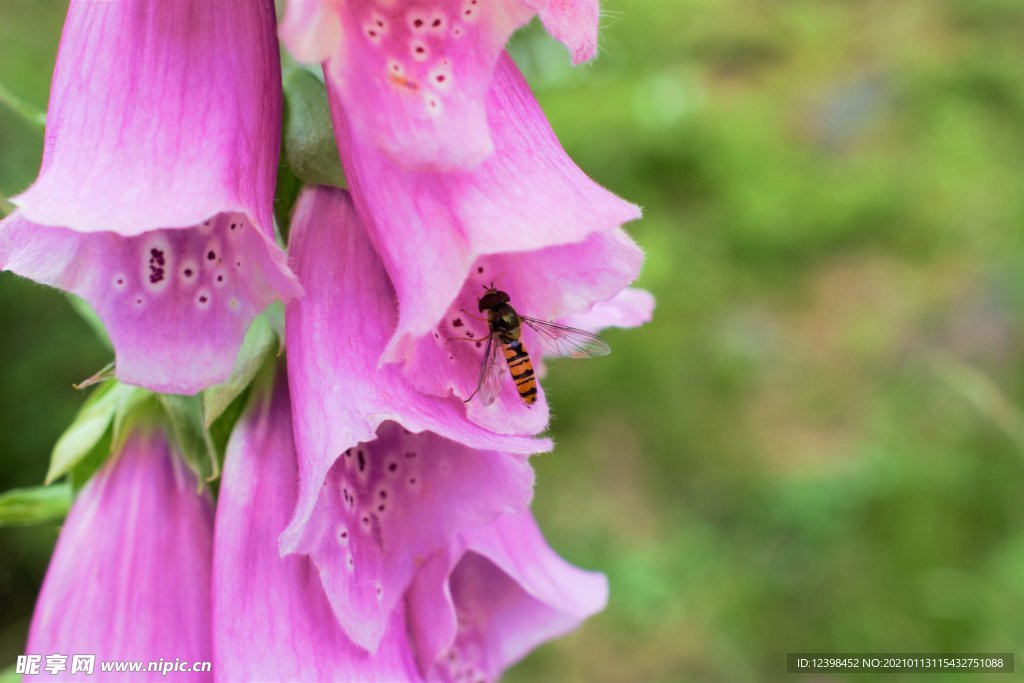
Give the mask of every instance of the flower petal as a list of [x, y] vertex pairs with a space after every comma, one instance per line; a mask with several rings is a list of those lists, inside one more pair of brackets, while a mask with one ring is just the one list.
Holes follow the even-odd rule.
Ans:
[[600, 12], [598, 0], [549, 0], [540, 13], [540, 18], [545, 28], [551, 35], [569, 48], [573, 64], [579, 64], [592, 59], [596, 54], [597, 48]]
[[0, 223], [0, 268], [79, 295], [91, 304], [105, 325], [117, 352], [116, 370], [119, 380], [167, 393], [192, 393], [229, 377], [238, 349], [253, 318], [283, 292], [295, 293], [296, 286], [279, 251], [269, 251], [262, 237], [242, 214], [220, 214], [196, 229], [162, 229], [127, 238], [108, 232], [84, 234], [67, 229], [35, 225], [18, 212]]
[[[63, 527], [38, 600], [29, 635], [27, 652], [31, 654], [94, 653], [99, 660], [182, 661], [211, 661], [210, 626], [210, 564], [213, 514], [208, 496], [197, 493], [197, 482], [179, 458], [170, 452], [162, 433], [132, 434], [119, 456], [113, 457], [81, 491]], [[163, 680], [161, 672], [142, 672], [136, 680]], [[210, 674], [181, 673], [185, 680], [210, 680]], [[106, 676], [95, 666], [95, 678], [115, 680], [124, 674]]]
[[508, 453], [532, 453], [551, 449], [550, 441], [518, 436], [499, 436], [466, 421], [464, 404], [458, 399], [427, 396], [415, 391], [397, 366], [378, 367], [378, 361], [395, 323], [395, 299], [391, 285], [361, 227], [346, 191], [320, 187], [309, 189], [300, 197], [292, 224], [291, 249], [299, 275], [309, 287], [309, 295], [286, 308], [289, 379], [296, 418], [295, 431], [299, 460], [299, 499], [292, 522], [281, 538], [282, 553], [296, 552], [332, 465], [347, 448], [376, 440], [380, 424], [392, 420], [414, 434], [427, 431], [470, 448]]
[[[289, 45], [296, 44], [301, 54], [331, 55], [327, 72], [347, 110], [353, 134], [386, 153], [396, 163], [411, 168], [441, 171], [473, 168], [493, 151], [484, 98], [496, 63], [510, 35], [536, 12], [530, 0], [439, 0], [432, 2], [377, 3], [370, 0], [352, 0], [325, 5], [318, 10], [309, 7], [295, 10], [295, 19], [284, 34]], [[326, 34], [315, 51], [304, 46], [313, 26], [327, 25], [323, 18], [314, 24], [313, 14], [326, 15], [333, 11], [333, 25], [340, 26], [341, 38], [332, 41], [333, 30], [317, 28]]]
[[[357, 135], [349, 122], [349, 110], [328, 79], [332, 114], [347, 175], [359, 213], [398, 293], [399, 321], [383, 358], [387, 361], [410, 360], [408, 377], [420, 390], [444, 397], [454, 388], [456, 395], [466, 399], [475, 387], [482, 353], [469, 343], [459, 352], [443, 347], [450, 329], [448, 322], [460, 316], [460, 308], [475, 312], [481, 284], [493, 283], [513, 295], [521, 313], [551, 320], [591, 308], [594, 302], [609, 299], [637, 277], [643, 254], [618, 226], [639, 216], [639, 209], [608, 192], [588, 178], [564, 152], [511, 59], [506, 54], [499, 62], [488, 96], [488, 111], [496, 152], [471, 172], [439, 174], [408, 171], [397, 165]], [[491, 430], [507, 433], [537, 433], [547, 422], [546, 406], [527, 410], [509, 390], [490, 413], [471, 403], [470, 418]], [[449, 355], [461, 359], [456, 379], [449, 382]]]
[[342, 0], [291, 0], [286, 2], [284, 16], [279, 29], [281, 38], [291, 53], [297, 60], [312, 64], [320, 64], [340, 49], [342, 37], [342, 29], [340, 20]]
[[612, 299], [595, 303], [589, 311], [567, 316], [558, 321], [562, 324], [596, 333], [609, 327], [628, 328], [638, 327], [651, 321], [655, 305], [655, 300], [652, 294], [645, 290], [631, 287], [623, 290]]
[[275, 31], [273, 1], [261, 0], [227, 3], [201, 0], [118, 2], [71, 1], [52, 82], [42, 169], [34, 185], [13, 200], [28, 220], [41, 225], [69, 227], [82, 232], [111, 231], [130, 236], [158, 228], [196, 225], [223, 211], [244, 212], [272, 238], [272, 204], [279, 144], [281, 106], [279, 57]]
[[431, 433], [411, 434], [392, 421], [381, 425], [375, 440], [351, 447], [331, 469], [297, 552], [306, 552], [317, 567], [336, 615], [353, 641], [373, 652], [385, 632], [391, 612], [399, 605], [421, 559], [445, 549], [452, 535], [487, 523], [499, 516], [527, 508], [532, 494], [533, 472], [524, 456], [472, 450]]
[[382, 2], [367, 0], [290, 0], [280, 32], [296, 59], [317, 64], [330, 58], [329, 77], [335, 82], [354, 135], [371, 141], [400, 165], [419, 170], [447, 171], [472, 169], [494, 150], [484, 99], [497, 61], [511, 34], [538, 13], [546, 29], [569, 48], [574, 63], [586, 62], [596, 54], [599, 11], [597, 0], [454, 0]]
[[543, 642], [569, 632], [603, 608], [607, 601], [607, 581], [603, 575], [577, 569], [564, 561], [548, 547], [529, 512], [503, 516], [488, 527], [477, 528], [461, 535], [461, 549], [456, 546], [446, 555], [435, 556], [420, 570], [409, 596], [410, 622], [421, 670], [429, 667], [429, 680], [491, 680]]
[[[21, 209], [0, 225], [0, 266], [36, 280], [72, 291], [88, 299], [112, 331], [119, 379], [162, 392], [191, 393], [227, 378], [248, 322], [271, 300], [297, 297], [302, 291], [274, 242], [272, 209], [280, 136], [281, 104], [279, 58], [271, 0], [225, 3], [200, 0], [119, 2], [75, 1], [70, 4], [53, 80], [42, 169], [34, 185], [12, 201]], [[232, 258], [206, 262], [207, 241], [222, 241]], [[150, 262], [152, 248], [165, 252], [169, 263]], [[228, 235], [230, 224], [246, 235]]]
[[395, 610], [376, 654], [372, 656], [348, 640], [332, 611], [315, 566], [306, 556], [278, 556], [276, 536], [287, 522], [295, 503], [296, 464], [287, 386], [282, 377], [273, 391], [257, 395], [234, 431], [228, 447], [217, 512], [213, 577], [214, 655], [220, 680], [321, 680], [381, 682], [420, 680], [406, 633], [404, 609]]

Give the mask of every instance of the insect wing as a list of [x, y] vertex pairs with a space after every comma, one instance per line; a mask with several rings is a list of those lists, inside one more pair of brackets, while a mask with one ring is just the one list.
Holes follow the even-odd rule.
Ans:
[[520, 316], [521, 321], [525, 323], [537, 333], [537, 340], [541, 347], [549, 353], [570, 358], [585, 358], [608, 355], [611, 350], [608, 344], [596, 335], [576, 328], [526, 317]]
[[503, 386], [506, 373], [504, 360], [501, 353], [501, 344], [492, 334], [488, 340], [484, 355], [478, 387], [482, 403], [486, 406], [492, 404], [500, 393]]

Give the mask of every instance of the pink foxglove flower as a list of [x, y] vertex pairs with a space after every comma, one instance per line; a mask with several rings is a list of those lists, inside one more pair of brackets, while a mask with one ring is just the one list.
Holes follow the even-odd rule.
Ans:
[[412, 577], [418, 560], [441, 548], [459, 530], [526, 507], [532, 493], [532, 473], [522, 454], [550, 450], [550, 441], [495, 434], [465, 420], [463, 403], [457, 398], [428, 396], [417, 392], [396, 366], [378, 367], [378, 360], [396, 321], [394, 291], [344, 191], [312, 187], [301, 196], [293, 220], [290, 244], [297, 272], [309, 290], [307, 296], [286, 309], [288, 363], [298, 456], [299, 490], [295, 515], [282, 537], [282, 552], [308, 554], [319, 570], [324, 587], [345, 632], [360, 646], [375, 651], [387, 628], [390, 615]]
[[374, 656], [357, 646], [346, 636], [329, 603], [316, 566], [306, 556], [279, 557], [277, 536], [287, 523], [295, 504], [296, 461], [287, 386], [283, 377], [271, 392], [257, 388], [253, 401], [233, 433], [229, 444], [217, 508], [213, 579], [213, 619], [214, 653], [218, 678], [227, 681], [357, 681], [361, 683], [411, 681], [419, 679], [413, 652], [406, 635], [404, 610], [396, 608]]
[[274, 241], [272, 210], [280, 131], [280, 69], [272, 0], [209, 2], [202, 0], [115, 2], [73, 1], [70, 5], [53, 80], [42, 167], [37, 182], [13, 201], [20, 209], [0, 225], [0, 267], [84, 297], [105, 323], [117, 353], [117, 376], [123, 381], [166, 392], [190, 393], [227, 378], [248, 324], [271, 300], [295, 298], [301, 291]]
[[[425, 549], [421, 539], [480, 503], [471, 492], [449, 483], [453, 479], [474, 480], [485, 491], [490, 484], [483, 476], [503, 454], [472, 452], [432, 436], [427, 443], [391, 424], [381, 430], [387, 434], [342, 460], [325, 487], [322, 512], [311, 525], [322, 527], [321, 559], [336, 549], [327, 567], [302, 554], [279, 557], [274, 537], [287, 521], [295, 501], [296, 456], [287, 386], [280, 379], [271, 392], [258, 387], [229, 444], [217, 512], [213, 581], [214, 655], [218, 677], [225, 680], [478, 681], [489, 681], [542, 642], [572, 629], [604, 606], [608, 592], [604, 576], [571, 568], [546, 545], [528, 512], [502, 514], [478, 524], [459, 523], [458, 531], [438, 540], [437, 550], [418, 555], [413, 576], [403, 585], [389, 586], [400, 594], [381, 609], [384, 626], [373, 653], [349, 639], [321, 582], [335, 580], [327, 568], [336, 563], [350, 577], [374, 580], [368, 548], [379, 547], [391, 559]], [[361, 516], [369, 509], [373, 523], [364, 526]], [[412, 472], [419, 480], [409, 487]]]
[[[197, 493], [197, 481], [177, 454], [171, 451], [161, 431], [138, 431], [131, 435], [120, 453], [112, 457], [79, 494], [62, 529], [33, 616], [27, 647], [28, 654], [96, 654], [93, 680], [122, 680], [125, 673], [101, 673], [99, 661], [109, 660], [210, 662], [210, 582], [213, 512], [208, 495]], [[212, 680], [210, 673], [175, 673], [184, 681]], [[142, 672], [133, 680], [164, 680], [161, 672]], [[83, 674], [71, 674], [71, 659], [60, 676], [67, 680], [80, 680]], [[44, 671], [39, 678], [55, 679]]]
[[597, 49], [598, 9], [597, 0], [451, 0], [386, 3], [361, 0], [289, 0], [282, 30], [283, 38], [297, 58], [312, 64], [331, 60], [331, 76], [346, 107], [352, 134], [382, 150], [403, 166], [425, 170], [470, 169], [489, 155], [497, 145], [486, 110], [485, 98], [496, 63], [510, 35], [537, 13], [548, 30], [569, 47], [575, 64], [592, 58]]
[[[619, 226], [639, 216], [639, 209], [611, 194], [589, 179], [566, 155], [512, 60], [506, 55], [500, 59], [487, 96], [487, 109], [496, 151], [470, 172], [435, 173], [406, 170], [357, 134], [348, 123], [349, 106], [335, 86], [328, 63], [328, 91], [343, 163], [358, 211], [397, 291], [400, 318], [382, 360], [403, 363], [407, 377], [421, 392], [467, 399], [476, 389], [483, 350], [471, 342], [446, 343], [447, 338], [486, 334], [486, 325], [474, 320], [480, 295], [491, 282], [511, 296], [511, 302], [521, 314], [552, 321], [590, 310], [596, 303], [612, 299], [639, 275], [643, 254]], [[490, 408], [475, 400], [468, 405], [469, 420], [500, 433], [538, 433], [548, 424], [548, 409], [543, 397], [532, 409], [522, 404], [510, 382], [504, 392]], [[539, 357], [541, 350], [531, 330], [524, 330], [525, 349]]]

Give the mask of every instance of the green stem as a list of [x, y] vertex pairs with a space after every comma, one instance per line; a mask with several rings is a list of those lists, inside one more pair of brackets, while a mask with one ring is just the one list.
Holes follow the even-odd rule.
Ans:
[[45, 114], [21, 99], [8, 90], [1, 82], [0, 85], [0, 103], [4, 104], [30, 124], [39, 130], [43, 130], [45, 126]]

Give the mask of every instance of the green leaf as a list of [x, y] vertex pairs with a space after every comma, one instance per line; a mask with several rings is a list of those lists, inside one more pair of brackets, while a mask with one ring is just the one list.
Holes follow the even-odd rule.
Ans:
[[70, 484], [57, 484], [59, 485], [14, 489], [0, 495], [0, 526], [24, 526], [64, 519], [70, 507], [72, 500], [72, 490]]
[[234, 368], [229, 378], [225, 382], [207, 389], [202, 393], [203, 413], [203, 426], [207, 429], [221, 416], [228, 407], [247, 387], [270, 356], [277, 353], [280, 348], [280, 343], [268, 309], [267, 313], [257, 317], [248, 331], [236, 359]]
[[163, 410], [173, 438], [179, 451], [188, 465], [201, 481], [211, 481], [217, 478], [220, 470], [218, 458], [210, 436], [204, 424], [203, 413], [203, 402], [200, 395], [189, 396], [158, 394], [158, 402]]
[[85, 300], [77, 296], [67, 293], [66, 298], [71, 306], [85, 321], [105, 346], [109, 349], [114, 350], [104, 325], [95, 311]]
[[324, 84], [312, 73], [302, 68], [287, 68], [283, 78], [284, 98], [283, 159], [296, 177], [307, 183], [345, 187], [344, 175], [338, 153]]
[[109, 381], [99, 386], [87, 399], [71, 424], [58, 440], [51, 455], [50, 465], [44, 482], [49, 484], [68, 472], [97, 446], [105, 436], [116, 415], [128, 413], [149, 394], [145, 390], [113, 381]]

